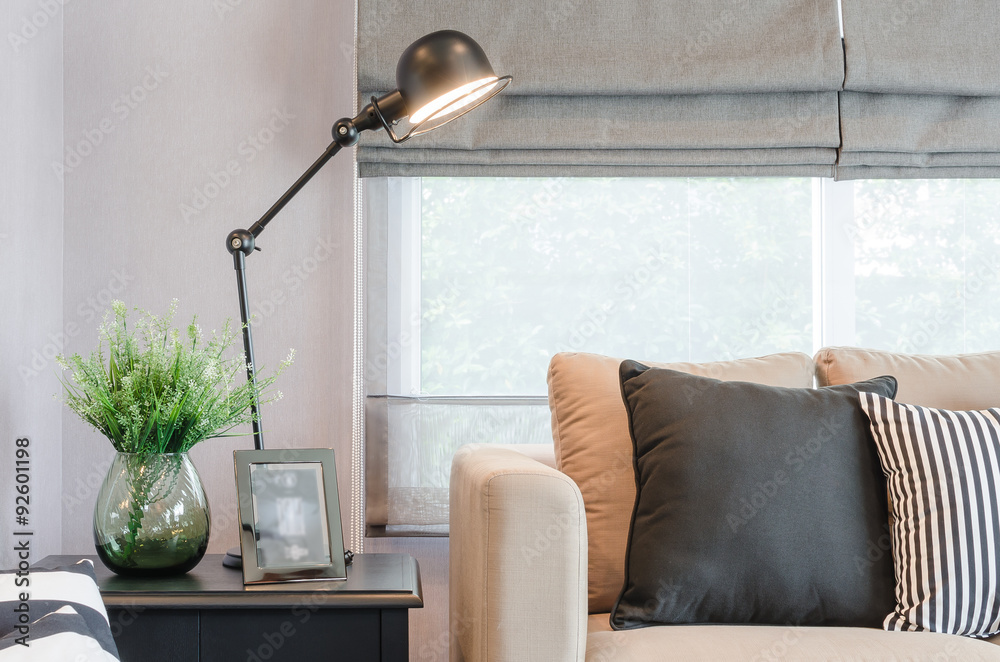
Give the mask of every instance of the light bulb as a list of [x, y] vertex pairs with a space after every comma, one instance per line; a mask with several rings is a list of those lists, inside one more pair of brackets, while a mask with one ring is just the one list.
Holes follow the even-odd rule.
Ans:
[[431, 101], [412, 114], [409, 119], [412, 124], [418, 124], [428, 119], [451, 113], [481, 98], [490, 92], [496, 85], [499, 80], [495, 75], [465, 84]]

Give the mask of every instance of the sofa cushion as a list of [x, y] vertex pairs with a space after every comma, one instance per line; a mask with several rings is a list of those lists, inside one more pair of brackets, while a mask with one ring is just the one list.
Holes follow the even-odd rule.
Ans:
[[867, 420], [858, 401], [859, 390], [891, 397], [896, 391], [895, 379], [885, 376], [855, 384], [815, 389], [787, 388], [712, 379], [625, 361], [620, 367], [622, 390], [634, 443], [637, 497], [629, 535], [623, 591], [612, 612], [612, 626], [619, 630], [653, 624], [744, 623], [811, 625], [878, 626], [893, 603], [893, 570], [890, 558], [868, 559], [870, 546], [884, 534], [887, 509], [884, 483]]
[[[14, 583], [18, 577], [17, 570], [0, 571], [0, 641], [0, 660], [85, 660], [89, 662], [110, 662], [119, 660], [106, 610], [99, 591], [92, 561], [82, 560], [76, 564], [51, 568], [32, 566], [28, 583]], [[27, 611], [20, 610], [25, 593], [29, 598]], [[31, 623], [21, 621], [24, 616], [30, 617]]]
[[850, 383], [888, 374], [896, 377], [899, 385], [896, 401], [911, 404], [953, 410], [978, 410], [1000, 405], [1000, 351], [970, 354], [942, 355], [920, 355], [847, 347], [828, 347], [820, 350], [815, 357], [817, 383], [821, 386]]
[[660, 662], [667, 659], [688, 662], [713, 662], [736, 660], [763, 662], [822, 660], [882, 662], [922, 661], [981, 662], [1000, 662], [1000, 646], [980, 640], [925, 632], [889, 632], [876, 628], [707, 625], [684, 625], [653, 627], [626, 631], [613, 631], [609, 624], [609, 614], [591, 614], [589, 620], [585, 662], [625, 661], [630, 662]]
[[[627, 415], [622, 401], [618, 370], [621, 359], [585, 353], [559, 353], [551, 359], [548, 374], [549, 400], [557, 468], [575, 481], [582, 493], [586, 511], [588, 542], [588, 591], [590, 612], [609, 612], [621, 589], [624, 578], [624, 563], [629, 524], [635, 499], [635, 480]], [[783, 353], [763, 357], [708, 363], [646, 363], [650, 365], [727, 380], [739, 380], [779, 386], [808, 388], [812, 386], [814, 367], [810, 356], [800, 353]]]
[[30, 631], [27, 637], [16, 631], [0, 638], [0, 662], [92, 662], [118, 662], [119, 658], [100, 646], [101, 633], [92, 630], [84, 617], [77, 613], [73, 607], [65, 605], [55, 610], [47, 613], [25, 626]]
[[923, 630], [959, 635], [988, 636], [1000, 633], [1000, 549], [1000, 408], [980, 411], [951, 411], [903, 404], [869, 393], [861, 393], [861, 401], [871, 427], [893, 502], [892, 548], [897, 581], [895, 610], [885, 618], [884, 625], [887, 630]]

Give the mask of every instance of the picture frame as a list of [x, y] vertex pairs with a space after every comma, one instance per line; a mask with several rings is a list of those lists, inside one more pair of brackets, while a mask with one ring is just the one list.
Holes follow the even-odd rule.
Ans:
[[315, 580], [346, 580], [346, 566], [334, 451], [330, 449], [280, 449], [276, 450], [235, 450], [234, 459], [241, 529], [240, 538], [244, 584], [259, 584]]

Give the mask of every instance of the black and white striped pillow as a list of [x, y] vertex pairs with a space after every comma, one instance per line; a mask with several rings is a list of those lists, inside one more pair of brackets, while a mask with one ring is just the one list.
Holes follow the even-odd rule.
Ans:
[[91, 662], [115, 662], [119, 659], [106, 612], [96, 581], [92, 562], [85, 560], [73, 565], [54, 568], [31, 567], [27, 572], [0, 571], [0, 662], [13, 662], [23, 660], [40, 661], [51, 660], [61, 662], [76, 660]]
[[887, 477], [893, 517], [892, 543], [896, 580], [896, 609], [884, 621], [885, 630], [918, 630], [982, 637], [1000, 633], [1000, 441], [1000, 408], [977, 411], [950, 411], [897, 403], [887, 398], [862, 392], [860, 397], [863, 409], [869, 418], [883, 470]]

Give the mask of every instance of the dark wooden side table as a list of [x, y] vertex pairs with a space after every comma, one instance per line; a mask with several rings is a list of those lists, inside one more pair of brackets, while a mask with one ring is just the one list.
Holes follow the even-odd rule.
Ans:
[[[222, 555], [207, 555], [193, 571], [175, 578], [139, 579], [116, 576], [92, 555], [98, 580], [122, 662], [218, 662], [339, 661], [408, 662], [408, 609], [423, 607], [418, 564], [406, 554], [358, 554], [348, 569], [348, 580], [339, 582], [325, 581], [243, 586], [242, 572], [222, 566]], [[39, 565], [50, 567], [79, 561], [79, 556], [48, 556]]]

